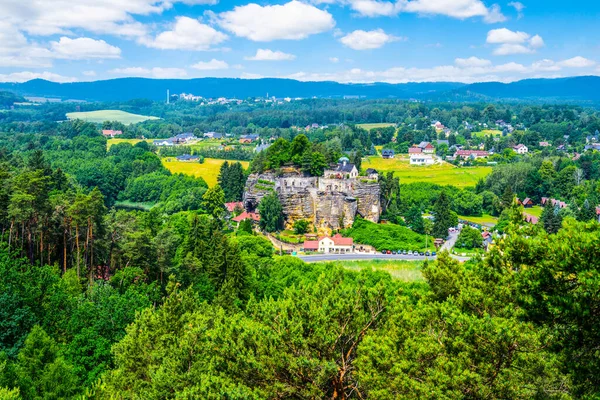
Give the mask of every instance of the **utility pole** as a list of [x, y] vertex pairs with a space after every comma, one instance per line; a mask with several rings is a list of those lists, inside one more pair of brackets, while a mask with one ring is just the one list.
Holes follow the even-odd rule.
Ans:
[[167, 96], [167, 99], [166, 104], [169, 104], [170, 102], [170, 92], [168, 88], [167, 90], [167, 94], [166, 92]]

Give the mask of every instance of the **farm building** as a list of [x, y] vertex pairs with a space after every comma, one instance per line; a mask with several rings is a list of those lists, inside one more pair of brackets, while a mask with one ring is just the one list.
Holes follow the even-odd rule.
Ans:
[[435, 162], [434, 157], [428, 154], [411, 154], [410, 157], [410, 165], [433, 165]]
[[389, 159], [394, 158], [395, 154], [394, 155], [394, 150], [390, 149], [384, 149], [381, 151], [382, 157], [382, 158], [387, 159]]
[[242, 135], [240, 138], [240, 144], [242, 140], [244, 140], [248, 142], [246, 143], [250, 143], [259, 139], [259, 135], [255, 134], [250, 134], [248, 135]]
[[199, 161], [199, 156], [197, 155], [193, 155], [186, 154], [178, 156], [175, 158], [179, 161], [186, 162], [190, 162]]
[[523, 206], [526, 208], [530, 208], [534, 206], [534, 202], [533, 201], [531, 198], [525, 198], [525, 199], [521, 201], [519, 198], [516, 199], [518, 204]]

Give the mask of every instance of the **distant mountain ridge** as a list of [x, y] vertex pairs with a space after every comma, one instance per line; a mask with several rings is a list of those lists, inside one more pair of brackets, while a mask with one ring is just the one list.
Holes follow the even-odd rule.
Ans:
[[22, 83], [0, 83], [0, 90], [8, 90], [24, 96], [47, 97], [93, 101], [124, 101], [139, 98], [144, 98], [158, 101], [166, 98], [167, 88], [171, 94], [190, 93], [209, 98], [225, 97], [230, 98], [240, 98], [274, 96], [280, 98], [286, 97], [317, 98], [347, 97], [412, 99], [438, 101], [518, 100], [563, 101], [586, 103], [600, 102], [600, 76], [583, 76], [568, 78], [546, 79], [531, 79], [508, 83], [491, 82], [468, 84], [448, 82], [434, 82], [395, 84], [382, 83], [360, 84], [345, 84], [334, 82], [305, 82], [288, 79], [269, 78], [248, 80], [232, 78], [165, 79], [127, 78], [88, 82], [58, 83], [37, 79]]

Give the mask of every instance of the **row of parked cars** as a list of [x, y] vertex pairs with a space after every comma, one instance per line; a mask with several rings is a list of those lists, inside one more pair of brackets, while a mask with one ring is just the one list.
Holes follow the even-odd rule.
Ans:
[[400, 255], [419, 256], [436, 256], [436, 252], [428, 252], [430, 251], [422, 252], [414, 251], [414, 252], [410, 250], [397, 250], [399, 251], [391, 250], [382, 250], [381, 253], [384, 254]]

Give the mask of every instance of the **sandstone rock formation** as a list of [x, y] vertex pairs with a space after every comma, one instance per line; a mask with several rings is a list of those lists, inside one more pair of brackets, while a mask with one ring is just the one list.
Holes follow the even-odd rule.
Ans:
[[269, 193], [273, 192], [277, 194], [282, 205], [286, 221], [286, 227], [291, 228], [294, 222], [301, 219], [309, 220], [317, 229], [321, 233], [329, 234], [332, 230], [351, 227], [357, 214], [370, 221], [378, 222], [380, 215], [380, 188], [378, 183], [362, 177], [347, 179], [340, 179], [305, 177], [297, 173], [288, 173], [278, 177], [272, 173], [250, 175], [247, 181], [244, 196], [244, 204], [247, 210], [251, 211], [256, 209], [261, 199]]

